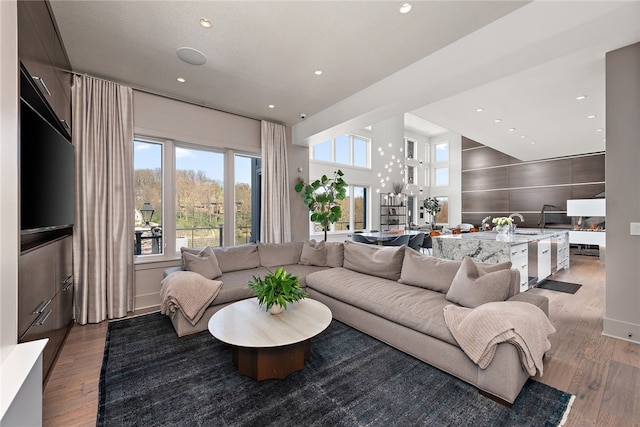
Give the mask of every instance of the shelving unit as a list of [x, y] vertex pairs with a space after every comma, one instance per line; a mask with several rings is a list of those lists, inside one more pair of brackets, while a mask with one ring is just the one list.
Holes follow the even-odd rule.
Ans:
[[380, 226], [381, 230], [402, 229], [406, 228], [407, 224], [407, 194], [384, 193], [380, 193]]

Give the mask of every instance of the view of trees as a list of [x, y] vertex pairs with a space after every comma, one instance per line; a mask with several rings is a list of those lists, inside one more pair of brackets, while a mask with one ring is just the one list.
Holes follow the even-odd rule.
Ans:
[[[220, 233], [224, 224], [224, 190], [223, 183], [218, 180], [208, 178], [203, 171], [185, 170], [176, 170], [176, 221], [177, 237], [186, 237], [189, 241], [189, 246], [218, 246], [220, 242]], [[162, 173], [160, 169], [139, 169], [134, 171], [135, 208], [139, 210], [144, 202], [150, 202], [155, 211], [152, 220], [152, 224], [162, 224]], [[235, 187], [235, 195], [236, 245], [248, 242], [251, 236], [251, 186], [246, 183], [237, 183]]]

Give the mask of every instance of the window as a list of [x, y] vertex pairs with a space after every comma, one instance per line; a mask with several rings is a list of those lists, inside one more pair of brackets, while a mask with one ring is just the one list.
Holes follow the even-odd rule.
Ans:
[[[260, 158], [227, 150], [217, 150], [209, 147], [188, 145], [170, 140], [152, 141], [136, 138], [134, 148], [135, 240], [135, 256], [165, 255], [160, 258], [174, 258], [181, 247], [227, 246], [255, 241], [259, 234], [260, 190]], [[224, 182], [229, 176], [234, 182]], [[151, 215], [150, 220], [144, 219]]]
[[134, 255], [163, 254], [162, 236], [163, 216], [163, 195], [162, 144], [135, 140], [134, 145], [134, 188], [135, 224], [134, 234], [135, 238]]
[[437, 213], [436, 218], [436, 223], [443, 224], [448, 224], [449, 220], [448, 213], [448, 197], [437, 197], [435, 198], [439, 201], [441, 210]]
[[441, 186], [449, 186], [449, 168], [447, 167], [441, 167], [437, 168], [434, 168], [434, 186], [440, 187]]
[[[345, 199], [337, 201], [342, 210], [342, 214], [339, 220], [331, 226], [329, 232], [343, 232], [351, 230], [361, 230], [367, 228], [368, 196], [368, 188], [363, 186], [351, 185], [347, 188], [347, 194]], [[311, 233], [319, 233], [323, 232], [322, 228], [319, 224], [311, 223]]]
[[353, 186], [353, 206], [354, 204], [353, 213], [353, 220], [354, 230], [367, 229], [367, 203], [368, 205], [367, 196], [367, 188], [359, 186]]
[[314, 145], [312, 150], [310, 150], [310, 155], [312, 160], [321, 161], [339, 164], [368, 168], [369, 162], [370, 139], [353, 135], [342, 135], [331, 140], [327, 140]]
[[437, 163], [444, 162], [448, 162], [449, 160], [449, 143], [447, 142], [441, 142], [443, 143], [439, 143], [435, 144], [434, 151], [435, 149], [434, 157], [434, 161]]
[[224, 153], [191, 148], [175, 147], [175, 161], [176, 169], [175, 173], [176, 229], [176, 237], [182, 245], [190, 247], [223, 246], [224, 202]]
[[235, 154], [235, 187], [234, 191], [235, 211], [235, 245], [245, 244], [257, 241], [259, 236], [259, 211], [253, 208], [260, 205], [260, 185], [259, 176], [261, 164], [261, 159], [243, 155]]

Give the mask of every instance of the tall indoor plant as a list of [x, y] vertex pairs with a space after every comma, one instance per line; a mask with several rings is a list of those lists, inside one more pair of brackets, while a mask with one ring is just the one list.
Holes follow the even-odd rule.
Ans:
[[436, 217], [437, 213], [441, 211], [440, 202], [434, 197], [429, 197], [423, 201], [423, 205], [426, 211], [431, 217], [431, 224], [432, 230], [435, 230]]
[[336, 201], [345, 199], [348, 185], [343, 178], [344, 173], [338, 169], [334, 174], [333, 178], [328, 178], [325, 174], [319, 179], [307, 184], [301, 177], [295, 187], [296, 192], [301, 193], [302, 200], [308, 207], [311, 212], [311, 221], [319, 224], [323, 227], [324, 233], [324, 240], [327, 241], [327, 232], [330, 224], [337, 222], [340, 218], [342, 214], [341, 206]]

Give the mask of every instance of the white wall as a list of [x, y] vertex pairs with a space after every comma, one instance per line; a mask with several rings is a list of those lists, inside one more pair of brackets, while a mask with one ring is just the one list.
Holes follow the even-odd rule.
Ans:
[[18, 77], [17, 40], [17, 6], [15, 1], [0, 1], [0, 94], [0, 148], [0, 190], [2, 208], [0, 212], [0, 358], [0, 365], [17, 344], [17, 272], [19, 248], [19, 233], [18, 210], [19, 205], [18, 188], [19, 177], [18, 171]]
[[637, 184], [640, 180], [640, 146], [638, 142], [640, 137], [640, 103], [640, 42], [606, 54], [606, 130], [607, 148], [605, 164], [606, 168], [606, 244], [607, 257], [606, 280], [606, 310], [603, 327], [604, 334], [640, 343], [640, 242], [640, 236], [630, 235], [630, 222], [640, 222], [640, 194], [637, 190]]

